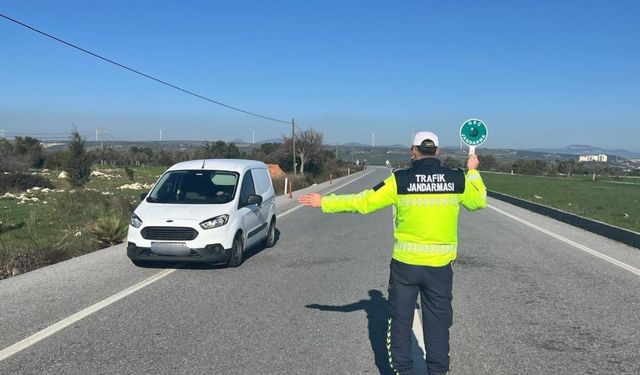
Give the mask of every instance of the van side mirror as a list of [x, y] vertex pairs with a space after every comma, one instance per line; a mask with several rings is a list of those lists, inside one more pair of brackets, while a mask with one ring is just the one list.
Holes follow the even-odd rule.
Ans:
[[141, 193], [140, 196], [140, 200], [143, 201], [144, 201], [148, 194], [149, 193], [144, 192], [146, 193]]
[[250, 194], [247, 200], [247, 205], [257, 204], [258, 205], [262, 203], [263, 201], [263, 200], [262, 196], [253, 194], [251, 196]]

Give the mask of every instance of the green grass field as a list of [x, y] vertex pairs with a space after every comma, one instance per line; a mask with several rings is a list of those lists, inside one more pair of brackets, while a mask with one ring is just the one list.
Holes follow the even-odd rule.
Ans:
[[88, 226], [98, 219], [112, 215], [128, 217], [132, 209], [139, 201], [139, 194], [147, 190], [117, 189], [124, 185], [133, 183], [152, 184], [166, 168], [160, 167], [148, 167], [144, 168], [134, 168], [135, 180], [130, 182], [122, 168], [112, 168], [96, 169], [107, 176], [93, 176], [85, 189], [72, 189], [66, 180], [58, 178], [59, 171], [41, 172], [54, 183], [55, 191], [47, 192], [32, 190], [24, 195], [30, 199], [0, 198], [0, 279], [72, 257], [90, 252], [102, 247], [87, 231]]
[[619, 179], [598, 177], [594, 183], [591, 176], [563, 177], [548, 177], [501, 174], [486, 172], [482, 172], [482, 177], [488, 189], [559, 209], [624, 228], [640, 232], [640, 179], [630, 178]]

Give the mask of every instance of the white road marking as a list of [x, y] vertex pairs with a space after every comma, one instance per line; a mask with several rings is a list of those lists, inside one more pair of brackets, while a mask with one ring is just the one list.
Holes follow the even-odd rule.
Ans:
[[[376, 169], [373, 169], [373, 170], [354, 179], [339, 186], [324, 193], [325, 194], [329, 194], [341, 188], [369, 175], [370, 174], [376, 171]], [[285, 216], [303, 207], [304, 206], [300, 204], [282, 213], [277, 215], [278, 219]]]
[[489, 208], [510, 218], [559, 240], [587, 253], [613, 264], [628, 271], [640, 276], [640, 269], [634, 267], [630, 265], [604, 254], [576, 242], [567, 238], [550, 231], [502, 210], [488, 204]]
[[152, 284], [176, 271], [176, 268], [164, 270], [126, 289], [103, 300], [80, 311], [24, 339], [19, 342], [7, 347], [0, 351], [0, 362], [50, 336], [61, 330], [98, 311], [130, 295], [143, 288]]
[[[414, 319], [412, 327], [413, 332], [419, 346], [423, 353], [427, 353], [424, 345], [423, 329], [422, 326], [421, 316], [421, 312], [419, 308], [416, 308], [414, 312]], [[425, 360], [422, 357], [421, 360]]]

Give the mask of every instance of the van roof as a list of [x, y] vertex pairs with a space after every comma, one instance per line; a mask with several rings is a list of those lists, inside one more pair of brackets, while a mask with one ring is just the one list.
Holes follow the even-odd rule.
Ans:
[[266, 164], [260, 161], [236, 159], [200, 159], [198, 160], [194, 160], [177, 163], [169, 168], [168, 170], [198, 170], [202, 169], [207, 170], [220, 170], [237, 172], [241, 173], [248, 169], [255, 168], [267, 168]]

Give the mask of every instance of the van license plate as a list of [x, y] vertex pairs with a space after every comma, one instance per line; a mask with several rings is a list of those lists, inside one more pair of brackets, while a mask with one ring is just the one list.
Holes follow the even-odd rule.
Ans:
[[184, 256], [190, 254], [190, 248], [185, 245], [187, 244], [180, 242], [152, 242], [150, 248], [152, 252], [159, 255], [174, 256]]

